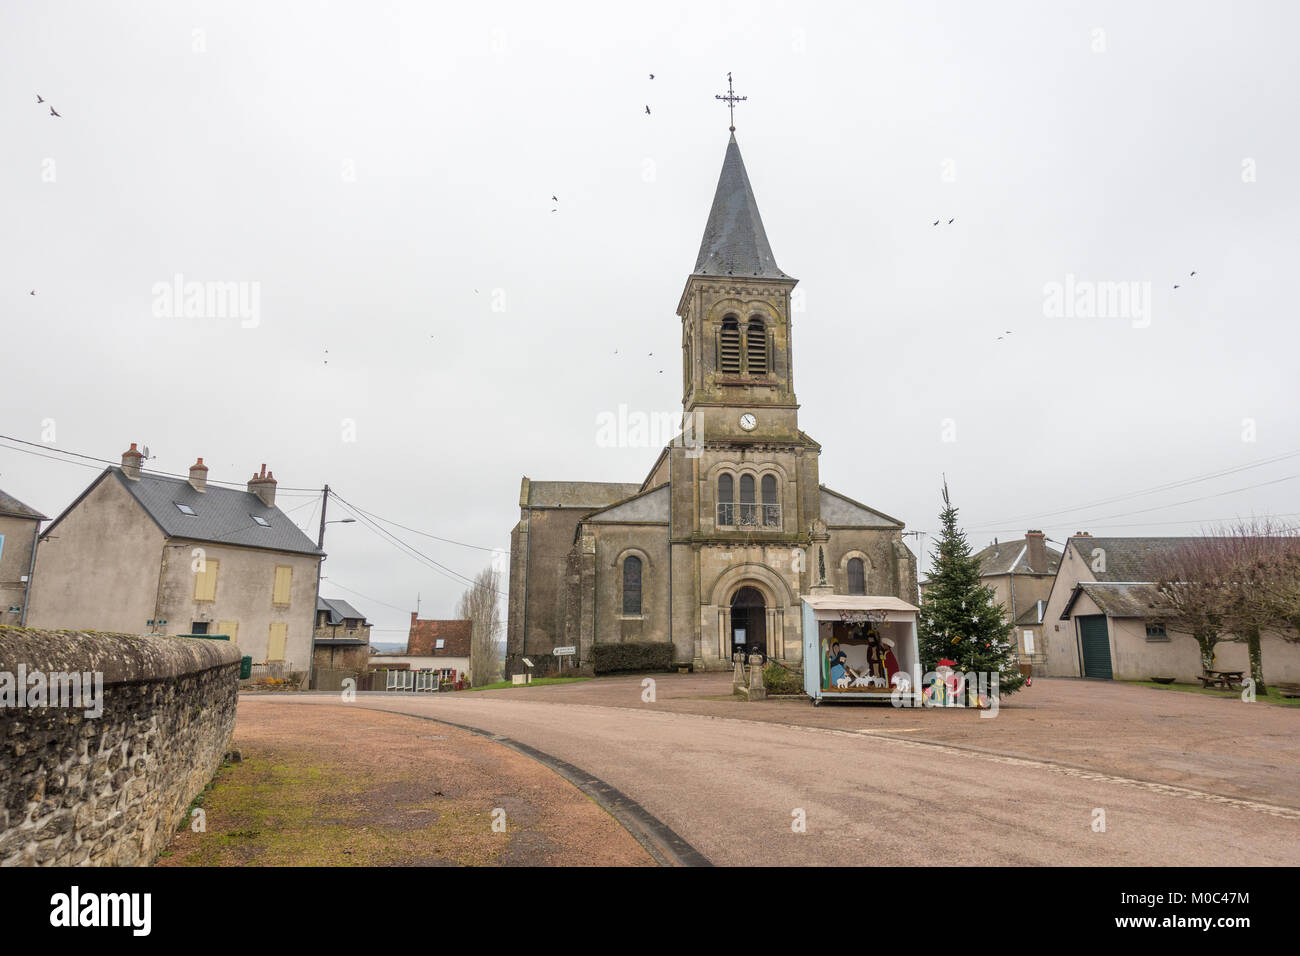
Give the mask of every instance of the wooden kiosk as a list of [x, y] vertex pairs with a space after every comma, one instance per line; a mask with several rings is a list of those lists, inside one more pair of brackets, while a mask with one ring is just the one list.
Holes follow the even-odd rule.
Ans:
[[802, 596], [803, 630], [803, 658], [805, 690], [816, 706], [824, 699], [890, 702], [896, 695], [912, 705], [919, 705], [920, 664], [916, 607], [894, 596], [814, 594]]

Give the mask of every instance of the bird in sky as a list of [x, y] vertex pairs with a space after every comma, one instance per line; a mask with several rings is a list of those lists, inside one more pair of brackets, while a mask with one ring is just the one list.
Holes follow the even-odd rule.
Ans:
[[56, 117], [60, 117], [62, 114], [58, 114], [56, 110], [51, 106], [50, 111], [50, 115]]
[[35, 290], [31, 290], [29, 294], [33, 296], [37, 295]]
[[1180, 286], [1179, 284], [1178, 284], [1174, 284], [1173, 287], [1175, 290], [1181, 287]]
[[1194, 276], [1198, 273], [1194, 270], [1190, 272], [1190, 276]]
[[37, 103], [40, 104], [45, 102], [43, 98], [38, 94], [37, 95]]
[[646, 115], [651, 115], [651, 111], [650, 107], [646, 104], [645, 111]]
[[652, 72], [650, 75], [649, 73], [649, 79], [652, 80], [656, 77], [655, 76]]
[[933, 226], [937, 226], [940, 222], [942, 220], [937, 220], [932, 223]]
[[558, 203], [558, 197], [554, 195], [553, 194], [552, 199], [553, 201], [557, 201]]
[[955, 220], [955, 216], [954, 218], [948, 220], [948, 224], [952, 224]]

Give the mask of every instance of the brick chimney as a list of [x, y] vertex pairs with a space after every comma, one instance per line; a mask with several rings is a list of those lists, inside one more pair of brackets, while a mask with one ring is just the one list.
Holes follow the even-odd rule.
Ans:
[[277, 482], [274, 478], [273, 473], [267, 471], [265, 463], [262, 463], [260, 473], [256, 473], [248, 480], [247, 491], [255, 495], [268, 507], [274, 507]]
[[200, 493], [206, 493], [206, 485], [208, 468], [204, 465], [202, 457], [199, 457], [194, 465], [189, 468], [189, 484], [196, 491]]
[[1089, 532], [1080, 531], [1076, 531], [1072, 537], [1092, 537]]
[[1028, 530], [1025, 535], [1027, 564], [1034, 573], [1045, 573], [1050, 569], [1045, 537], [1041, 530]]
[[141, 464], [145, 457], [137, 448], [137, 443], [132, 442], [128, 450], [122, 453], [121, 464], [121, 469], [124, 476], [132, 480], [138, 480], [140, 476]]

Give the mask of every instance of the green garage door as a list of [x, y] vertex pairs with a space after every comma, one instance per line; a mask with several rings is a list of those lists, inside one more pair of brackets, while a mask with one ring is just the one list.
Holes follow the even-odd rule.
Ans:
[[1077, 618], [1083, 662], [1083, 672], [1085, 677], [1109, 680], [1113, 678], [1106, 615], [1082, 615]]

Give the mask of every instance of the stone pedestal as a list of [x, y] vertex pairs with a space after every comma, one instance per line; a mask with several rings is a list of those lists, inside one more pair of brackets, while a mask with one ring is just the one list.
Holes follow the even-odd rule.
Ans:
[[750, 701], [766, 699], [766, 690], [761, 659], [755, 657], [750, 665], [748, 696]]

